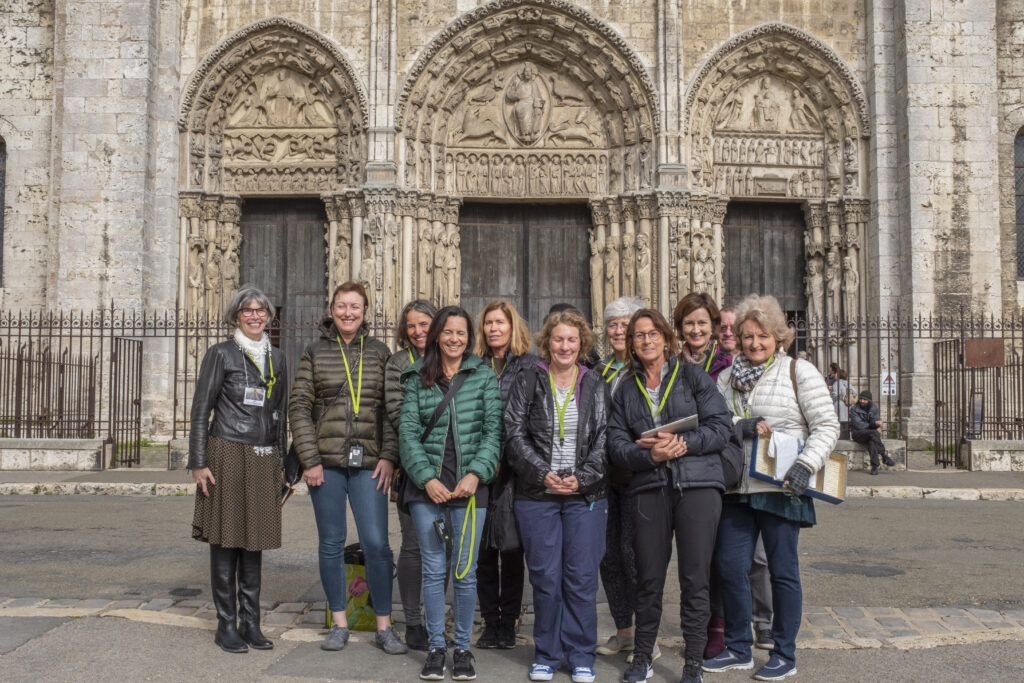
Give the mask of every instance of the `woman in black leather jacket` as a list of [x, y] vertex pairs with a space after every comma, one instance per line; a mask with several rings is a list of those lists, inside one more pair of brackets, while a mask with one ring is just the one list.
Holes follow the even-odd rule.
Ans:
[[269, 650], [274, 646], [260, 631], [261, 551], [281, 547], [281, 511], [280, 507], [281, 459], [284, 453], [287, 392], [285, 358], [281, 351], [271, 346], [264, 329], [276, 311], [264, 292], [246, 284], [231, 301], [225, 313], [224, 322], [236, 326], [232, 339], [212, 346], [203, 359], [191, 408], [191, 424], [188, 468], [197, 484], [192, 537], [210, 544], [212, 596], [219, 620], [214, 641], [227, 652], [244, 652], [250, 647]]
[[[644, 681], [652, 675], [652, 654], [662, 613], [662, 596], [674, 531], [677, 547], [682, 609], [682, 628], [686, 645], [682, 683], [701, 681], [701, 665], [710, 611], [709, 590], [710, 570], [725, 483], [720, 455], [732, 436], [732, 420], [727, 405], [708, 375], [692, 364], [679, 362], [675, 337], [669, 324], [658, 311], [643, 309], [633, 315], [627, 331], [627, 344], [634, 363], [632, 374], [625, 378], [611, 401], [608, 429], [608, 449], [611, 462], [633, 473], [628, 493], [633, 496], [636, 519], [634, 542], [637, 573], [635, 649], [632, 662], [622, 678], [625, 683]], [[642, 437], [641, 433], [693, 415], [699, 418], [698, 428], [678, 434], [663, 431], [652, 437]]]
[[551, 313], [536, 341], [543, 360], [525, 369], [515, 378], [506, 406], [504, 418], [508, 460], [516, 474], [515, 511], [534, 595], [535, 615], [534, 628], [535, 658], [529, 674], [533, 681], [550, 680], [564, 659], [571, 670], [574, 683], [592, 683], [597, 633], [596, 597], [599, 564], [604, 554], [607, 513], [605, 472], [606, 386], [598, 372], [590, 371], [581, 363], [594, 341], [588, 324], [577, 311]]

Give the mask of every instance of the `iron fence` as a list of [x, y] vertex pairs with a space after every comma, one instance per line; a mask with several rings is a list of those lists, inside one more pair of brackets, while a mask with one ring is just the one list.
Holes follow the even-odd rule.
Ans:
[[[0, 313], [0, 436], [42, 438], [103, 438], [114, 445], [117, 465], [137, 464], [145, 422], [147, 435], [187, 436], [191, 401], [203, 357], [210, 346], [229, 338], [233, 330], [218, 320], [195, 319], [180, 312], [144, 312], [109, 309], [94, 312]], [[893, 438], [922, 437], [935, 448], [936, 463], [961, 466], [958, 444], [968, 438], [1024, 438], [1024, 334], [1020, 318], [979, 317], [965, 313], [953, 316], [895, 314], [849, 321], [793, 319], [796, 337], [792, 353], [803, 353], [825, 373], [832, 362], [847, 372], [850, 395], [870, 389], [881, 412], [884, 436]], [[268, 327], [272, 342], [286, 353], [289, 384], [305, 346], [319, 337], [320, 310], [290, 311], [290, 318], [273, 320]], [[1004, 351], [1002, 365], [990, 368], [967, 367], [963, 346], [973, 339], [1002, 339]], [[395, 322], [378, 317], [371, 323], [371, 334], [392, 346]], [[843, 414], [842, 396], [835, 396], [837, 410]]]

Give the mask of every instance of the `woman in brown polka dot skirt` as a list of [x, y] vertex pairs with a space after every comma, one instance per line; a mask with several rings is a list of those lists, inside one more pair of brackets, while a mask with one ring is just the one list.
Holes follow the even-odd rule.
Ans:
[[262, 551], [281, 546], [281, 460], [284, 450], [287, 391], [284, 353], [271, 346], [264, 329], [276, 310], [262, 290], [244, 285], [228, 306], [224, 320], [237, 327], [231, 339], [211, 347], [203, 360], [191, 409], [189, 468], [197, 485], [192, 537], [210, 544], [212, 595], [219, 621], [214, 641], [227, 652], [245, 653], [249, 648], [271, 649], [274, 645], [260, 633], [260, 598]]

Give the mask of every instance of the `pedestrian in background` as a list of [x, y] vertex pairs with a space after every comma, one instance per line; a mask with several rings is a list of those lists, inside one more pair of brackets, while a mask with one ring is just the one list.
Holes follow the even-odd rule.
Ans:
[[536, 341], [542, 360], [520, 373], [512, 388], [504, 416], [509, 461], [516, 472], [516, 513], [534, 598], [534, 662], [528, 675], [532, 681], [550, 681], [564, 660], [571, 670], [573, 683], [593, 683], [597, 632], [596, 597], [600, 562], [604, 554], [607, 514], [605, 470], [606, 387], [598, 372], [589, 370], [582, 362], [593, 345], [593, 335], [586, 320], [575, 309], [550, 313]]
[[403, 372], [406, 385], [399, 435], [402, 465], [408, 479], [403, 496], [409, 507], [421, 551], [423, 595], [429, 650], [419, 678], [426, 680], [441, 680], [445, 677], [447, 653], [445, 638], [445, 579], [449, 569], [449, 550], [453, 589], [454, 645], [452, 675], [454, 680], [471, 680], [477, 676], [469, 646], [477, 597], [476, 565], [488, 503], [488, 487], [498, 467], [501, 435], [501, 395], [496, 377], [472, 351], [474, 344], [472, 321], [464, 309], [450, 305], [440, 310], [430, 325], [423, 357]]
[[303, 478], [309, 488], [317, 526], [319, 569], [333, 623], [320, 648], [335, 651], [343, 649], [350, 638], [346, 615], [346, 575], [344, 554], [347, 531], [347, 508], [349, 501], [366, 561], [366, 576], [377, 621], [375, 644], [389, 654], [401, 654], [408, 651], [391, 626], [393, 556], [388, 541], [388, 496], [398, 455], [395, 432], [385, 410], [385, 368], [390, 352], [385, 344], [371, 336], [364, 318], [369, 302], [363, 285], [349, 281], [338, 286], [332, 294], [329, 315], [320, 325], [320, 338], [305, 349], [293, 385], [289, 413], [294, 445], [304, 469]]
[[260, 604], [262, 551], [281, 547], [280, 485], [286, 433], [285, 409], [287, 405], [286, 365], [283, 353], [272, 346], [264, 328], [275, 315], [275, 308], [266, 295], [254, 286], [243, 285], [227, 306], [223, 321], [235, 328], [231, 339], [212, 346], [203, 359], [192, 401], [188, 467], [198, 487], [191, 536], [210, 544], [211, 589], [218, 620], [214, 641], [226, 652], [243, 653], [250, 647], [270, 650], [274, 645], [260, 631]]

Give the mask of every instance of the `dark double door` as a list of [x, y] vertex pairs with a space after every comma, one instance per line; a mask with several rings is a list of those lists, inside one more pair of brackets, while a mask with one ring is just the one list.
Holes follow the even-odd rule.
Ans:
[[725, 305], [733, 305], [749, 294], [772, 295], [776, 297], [790, 320], [805, 317], [806, 299], [803, 279], [805, 271], [804, 244], [805, 223], [802, 208], [798, 204], [730, 202], [723, 224], [725, 261]]
[[461, 284], [461, 303], [476, 320], [480, 310], [491, 300], [504, 299], [512, 303], [528, 321], [531, 330], [537, 331], [551, 305], [562, 302], [572, 304], [590, 318], [590, 291], [588, 230], [591, 226], [590, 211], [583, 205], [519, 205], [467, 204], [460, 210], [460, 228], [462, 269]]
[[325, 314], [326, 286], [325, 228], [327, 219], [323, 203], [316, 199], [247, 199], [243, 205], [240, 224], [242, 237], [240, 260], [241, 284], [254, 284], [264, 291], [278, 309], [279, 328], [271, 333], [273, 342], [285, 352], [289, 367], [289, 375], [293, 376], [304, 346], [314, 339], [316, 333], [310, 324]]

